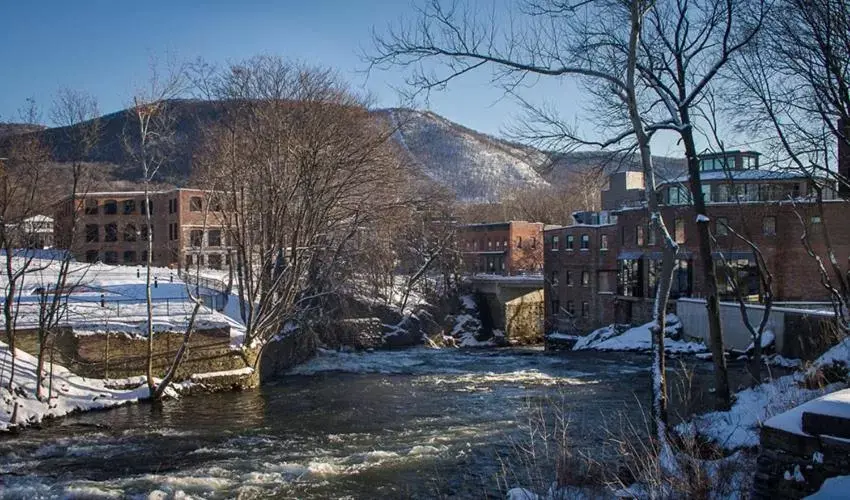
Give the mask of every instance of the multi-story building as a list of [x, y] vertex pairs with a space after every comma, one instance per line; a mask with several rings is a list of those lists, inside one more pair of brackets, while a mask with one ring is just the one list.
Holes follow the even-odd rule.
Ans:
[[[721, 299], [733, 299], [735, 294], [729, 279], [751, 300], [758, 300], [763, 293], [755, 254], [747, 239], [759, 249], [773, 278], [773, 294], [777, 301], [828, 300], [828, 293], [820, 282], [817, 263], [808, 254], [800, 240], [805, 230], [816, 253], [824, 255], [823, 233], [827, 229], [839, 262], [847, 262], [850, 257], [850, 228], [845, 219], [850, 210], [850, 202], [839, 198], [833, 189], [825, 189], [822, 216], [812, 196], [813, 180], [803, 174], [760, 169], [758, 153], [735, 151], [701, 156], [702, 195], [707, 204], [708, 219], [697, 218], [692, 207], [687, 176], [662, 183], [656, 192], [662, 204], [661, 214], [678, 247], [670, 299], [704, 296], [703, 265], [698, 252], [698, 224], [708, 224], [714, 239], [713, 250]], [[583, 333], [610, 323], [633, 323], [649, 321], [659, 275], [664, 241], [651, 227], [645, 205], [635, 206], [634, 200], [626, 199], [620, 208], [595, 219], [585, 214], [576, 214], [576, 224], [546, 231], [545, 285], [547, 326], [550, 330], [572, 328]]]
[[540, 273], [543, 267], [543, 224], [523, 221], [503, 222], [462, 225], [459, 232], [459, 243], [464, 255], [465, 266], [469, 272], [505, 275], [512, 275]]
[[[134, 265], [146, 262], [148, 255], [148, 241], [152, 239], [153, 251], [151, 258], [154, 265], [182, 268], [198, 264], [215, 269], [223, 269], [231, 266], [232, 249], [222, 222], [227, 219], [222, 204], [209, 196], [208, 192], [192, 189], [173, 189], [149, 193], [150, 205], [146, 204], [144, 192], [94, 192], [76, 196], [76, 206], [69, 197], [58, 204], [55, 222], [55, 240], [58, 247], [69, 248], [79, 261]], [[146, 210], [151, 210], [152, 230], [148, 231], [146, 220]], [[72, 234], [72, 215], [76, 212], [76, 234]]]
[[36, 215], [25, 218], [19, 222], [6, 224], [6, 235], [11, 238], [13, 246], [17, 248], [42, 249], [53, 246], [54, 230], [53, 218], [42, 215]]

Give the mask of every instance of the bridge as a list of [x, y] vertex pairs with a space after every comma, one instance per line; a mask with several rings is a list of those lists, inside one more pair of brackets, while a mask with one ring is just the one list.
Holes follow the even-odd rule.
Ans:
[[467, 278], [467, 282], [475, 296], [481, 316], [482, 325], [486, 331], [502, 330], [509, 341], [522, 343], [535, 342], [542, 338], [544, 313], [543, 294], [544, 279], [542, 275], [528, 275], [508, 276], [489, 274], [476, 274]]

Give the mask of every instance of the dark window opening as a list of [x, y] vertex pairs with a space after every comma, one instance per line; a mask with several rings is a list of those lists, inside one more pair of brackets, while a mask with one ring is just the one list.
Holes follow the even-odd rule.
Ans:
[[85, 202], [85, 215], [98, 215], [98, 201], [95, 199], [87, 199]]
[[107, 200], [104, 202], [103, 213], [107, 215], [116, 215], [118, 208], [117, 201], [113, 200]]
[[127, 224], [124, 229], [123, 236], [124, 241], [133, 242], [137, 241], [138, 235], [135, 225], [131, 224]]
[[212, 254], [208, 256], [208, 266], [213, 269], [220, 270], [222, 267], [222, 256], [219, 254]]
[[218, 247], [222, 246], [221, 230], [210, 230], [208, 233], [208, 247]]
[[192, 230], [190, 233], [190, 245], [193, 247], [199, 247], [202, 245], [203, 237], [203, 230]]
[[198, 212], [202, 211], [203, 207], [203, 202], [201, 197], [191, 197], [190, 200], [190, 205], [189, 210], [192, 212]]
[[100, 237], [99, 236], [99, 226], [95, 224], [87, 224], [85, 227], [85, 234], [86, 242], [99, 242]]
[[105, 230], [105, 234], [104, 241], [109, 242], [114, 242], [118, 240], [118, 231], [116, 223], [112, 223], [104, 226]]
[[126, 215], [131, 215], [135, 213], [136, 211], [136, 204], [135, 200], [125, 200], [123, 203], [123, 214]]
[[132, 250], [128, 250], [123, 252], [123, 263], [126, 264], [132, 264], [137, 262], [136, 253], [136, 252]]

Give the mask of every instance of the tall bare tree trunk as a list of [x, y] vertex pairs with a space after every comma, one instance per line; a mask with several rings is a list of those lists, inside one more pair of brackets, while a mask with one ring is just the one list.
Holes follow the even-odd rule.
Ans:
[[[715, 390], [715, 405], [718, 410], [729, 409], [731, 399], [720, 316], [719, 299], [716, 271], [712, 253], [709, 223], [705, 200], [703, 199], [699, 160], [695, 144], [692, 126], [685, 126], [681, 131], [686, 153], [690, 191], [697, 221], [698, 241], [698, 249], [701, 262], [706, 293], [706, 305], [709, 333], [709, 344], [714, 366]], [[691, 124], [688, 108], [681, 108], [682, 123]]]

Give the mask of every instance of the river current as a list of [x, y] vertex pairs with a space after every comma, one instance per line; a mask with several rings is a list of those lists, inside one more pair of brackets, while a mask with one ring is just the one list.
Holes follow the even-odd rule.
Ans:
[[[611, 420], [622, 413], [639, 416], [639, 403], [648, 400], [648, 357], [639, 355], [592, 353], [549, 354], [538, 350], [507, 349], [474, 351], [420, 349], [368, 353], [326, 352], [276, 382], [251, 391], [192, 396], [153, 405], [140, 403], [102, 412], [73, 415], [44, 428], [0, 438], [0, 498], [503, 498], [506, 488], [523, 485], [527, 474], [512, 464], [527, 463], [520, 448], [529, 440], [529, 423], [538, 414], [552, 415], [551, 408], [563, 409], [569, 420], [571, 446], [599, 451], [610, 441]], [[532, 473], [548, 476], [549, 469]]]

